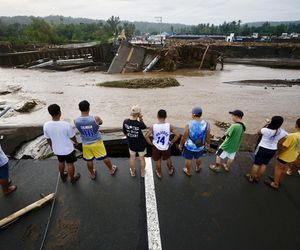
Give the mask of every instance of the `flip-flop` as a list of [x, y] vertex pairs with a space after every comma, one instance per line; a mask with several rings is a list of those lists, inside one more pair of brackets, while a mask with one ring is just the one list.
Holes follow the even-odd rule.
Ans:
[[186, 176], [191, 177], [191, 174], [189, 174], [186, 168], [184, 168], [182, 169]]
[[172, 176], [173, 175], [175, 171], [174, 167], [172, 167], [171, 171], [168, 171], [169, 176]]
[[162, 179], [162, 175], [159, 173], [157, 172], [159, 171], [155, 171], [156, 175], [158, 178], [158, 179]]
[[249, 182], [253, 184], [254, 183], [254, 179], [249, 173], [245, 175], [245, 177]]
[[275, 183], [269, 180], [266, 180], [264, 181], [266, 185], [267, 185], [271, 188], [277, 191], [279, 190], [279, 188], [271, 184], [273, 183]]
[[226, 164], [222, 164], [223, 167], [226, 172], [229, 172], [229, 169]]
[[136, 176], [135, 171], [134, 169], [134, 171], [130, 168], [129, 167], [131, 177], [135, 177]]
[[200, 167], [196, 167], [195, 170], [196, 173], [198, 173], [203, 169]]
[[118, 169], [116, 165], [113, 165], [113, 171], [111, 173], [112, 176], [116, 173]]
[[[270, 176], [268, 177], [273, 183], [275, 181], [274, 176]], [[281, 186], [281, 184], [279, 182], [279, 186]]]
[[4, 192], [5, 195], [8, 195], [12, 193], [17, 190], [17, 186], [16, 185], [12, 185], [8, 187], [8, 191]]
[[220, 173], [221, 169], [217, 167], [215, 166], [217, 165], [211, 165], [210, 164], [209, 169], [216, 173]]
[[95, 180], [97, 175], [96, 170], [94, 167], [93, 172], [94, 170], [94, 175], [93, 177], [90, 173], [90, 176], [91, 180]]

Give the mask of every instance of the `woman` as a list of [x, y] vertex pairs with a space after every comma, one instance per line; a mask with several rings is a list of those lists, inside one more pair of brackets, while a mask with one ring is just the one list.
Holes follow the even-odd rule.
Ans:
[[287, 132], [280, 128], [283, 123], [284, 119], [280, 116], [273, 116], [270, 122], [269, 120], [266, 125], [257, 133], [261, 135], [261, 139], [258, 144], [255, 155], [254, 163], [250, 171], [250, 174], [246, 174], [247, 180], [252, 183], [257, 182], [258, 183], [261, 177], [264, 173], [269, 162], [274, 156], [276, 154], [278, 142], [283, 138], [287, 136]]

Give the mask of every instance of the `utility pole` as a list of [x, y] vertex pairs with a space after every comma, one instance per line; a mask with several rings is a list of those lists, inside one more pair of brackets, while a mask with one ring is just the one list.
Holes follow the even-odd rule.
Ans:
[[160, 39], [162, 44], [162, 16], [157, 16], [155, 17], [156, 21], [160, 23]]

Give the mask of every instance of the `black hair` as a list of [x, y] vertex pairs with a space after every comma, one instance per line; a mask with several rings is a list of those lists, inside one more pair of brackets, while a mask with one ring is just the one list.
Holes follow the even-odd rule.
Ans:
[[167, 113], [166, 110], [160, 109], [162, 110], [159, 110], [157, 114], [158, 118], [166, 119], [165, 118], [167, 117]]
[[298, 118], [296, 122], [297, 127], [300, 128], [300, 118]]
[[80, 102], [79, 105], [79, 109], [81, 112], [85, 112], [89, 110], [90, 106], [90, 103], [86, 100], [84, 100]]
[[61, 110], [60, 111], [60, 106], [56, 104], [52, 104], [48, 106], [48, 111], [51, 116], [55, 116], [59, 115]]
[[271, 120], [270, 124], [268, 124], [267, 128], [274, 130], [278, 130], [280, 128], [284, 121], [283, 117], [279, 116], [273, 116]]

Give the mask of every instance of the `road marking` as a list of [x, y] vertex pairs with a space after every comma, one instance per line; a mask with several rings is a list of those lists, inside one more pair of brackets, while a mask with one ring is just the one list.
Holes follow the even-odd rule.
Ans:
[[162, 250], [161, 241], [158, 213], [157, 206], [155, 191], [154, 179], [153, 177], [152, 162], [151, 158], [147, 157], [146, 160], [145, 186], [145, 188], [146, 208], [147, 220], [148, 242], [148, 246], [149, 250]]

